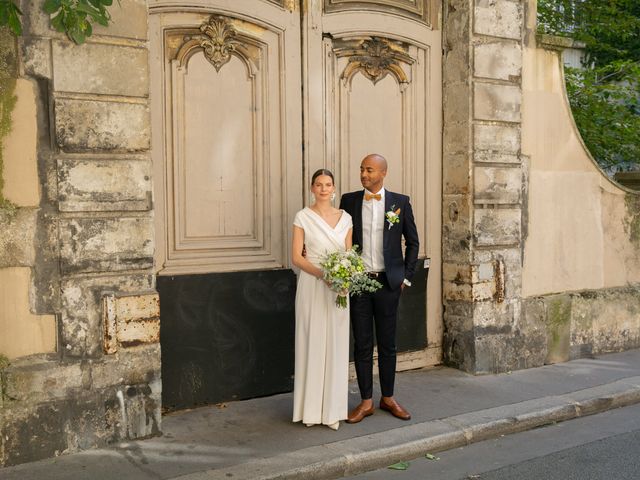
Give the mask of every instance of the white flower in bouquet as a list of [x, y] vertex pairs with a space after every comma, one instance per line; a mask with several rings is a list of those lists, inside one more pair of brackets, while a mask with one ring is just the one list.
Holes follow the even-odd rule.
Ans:
[[350, 250], [344, 251], [337, 251], [327, 254], [323, 259], [320, 264], [324, 274], [323, 279], [329, 283], [331, 289], [338, 293], [336, 300], [336, 306], [340, 308], [347, 308], [347, 295], [356, 295], [366, 292], [374, 292], [383, 286], [382, 284], [366, 275], [364, 263], [357, 251], [357, 246], [353, 246]]

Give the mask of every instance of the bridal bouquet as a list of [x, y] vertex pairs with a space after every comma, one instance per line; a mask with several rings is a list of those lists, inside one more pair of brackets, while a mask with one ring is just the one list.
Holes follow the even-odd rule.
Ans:
[[337, 251], [326, 255], [322, 260], [320, 265], [324, 273], [324, 280], [328, 282], [332, 290], [338, 293], [336, 300], [336, 306], [340, 308], [347, 308], [347, 297], [349, 294], [356, 295], [365, 292], [373, 292], [382, 287], [381, 283], [367, 276], [362, 258], [357, 251], [357, 246], [353, 246], [350, 250], [344, 251]]

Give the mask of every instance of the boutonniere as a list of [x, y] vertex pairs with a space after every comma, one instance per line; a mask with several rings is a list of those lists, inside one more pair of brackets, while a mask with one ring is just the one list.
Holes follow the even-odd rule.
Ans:
[[392, 205], [390, 210], [386, 212], [385, 216], [388, 223], [388, 229], [390, 230], [392, 226], [400, 221], [399, 215], [401, 211], [401, 208], [395, 209], [395, 205]]

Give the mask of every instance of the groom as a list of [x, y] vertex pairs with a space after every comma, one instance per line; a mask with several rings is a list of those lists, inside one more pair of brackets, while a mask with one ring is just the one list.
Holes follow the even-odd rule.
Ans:
[[[350, 308], [351, 322], [355, 341], [354, 350], [355, 367], [362, 401], [348, 416], [347, 423], [357, 423], [375, 411], [372, 399], [374, 326], [378, 349], [379, 376], [382, 396], [379, 406], [400, 419], [409, 420], [412, 416], [394, 399], [394, 387], [396, 363], [396, 332], [397, 310], [402, 290], [410, 285], [415, 271], [419, 247], [418, 234], [408, 196], [384, 190], [383, 184], [387, 171], [387, 161], [379, 154], [369, 154], [361, 161], [360, 177], [364, 190], [342, 195], [340, 207], [353, 217], [353, 244], [362, 247], [362, 257], [370, 277], [379, 281], [384, 286], [375, 292], [351, 297]], [[406, 246], [404, 258], [402, 251], [402, 236]]]

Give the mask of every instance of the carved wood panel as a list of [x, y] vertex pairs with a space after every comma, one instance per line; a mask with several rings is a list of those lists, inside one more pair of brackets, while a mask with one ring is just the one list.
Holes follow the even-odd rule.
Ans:
[[[419, 197], [424, 189], [424, 153], [426, 138], [423, 130], [425, 113], [424, 109], [427, 72], [427, 50], [407, 43], [376, 36], [339, 39], [325, 39], [325, 50], [327, 57], [327, 124], [332, 127], [328, 136], [329, 151], [335, 151], [332, 167], [339, 173], [342, 191], [360, 190], [359, 169], [360, 160], [368, 153], [381, 153], [390, 163], [385, 185], [390, 189]], [[424, 229], [424, 223], [418, 218], [419, 226]], [[416, 208], [420, 211], [422, 206], [417, 203]]]
[[430, 13], [429, 9], [431, 0], [324, 0], [324, 11], [328, 13], [353, 10], [366, 11], [375, 11], [392, 13], [429, 23]]
[[[283, 32], [230, 16], [185, 13], [175, 15], [179, 26], [163, 29], [163, 40], [165, 61], [164, 76], [165, 185], [163, 242], [162, 273], [187, 273], [281, 267], [287, 264], [288, 188], [286, 182], [287, 166], [295, 161], [286, 157], [290, 150], [283, 143], [286, 139], [286, 100], [293, 98], [281, 76], [284, 44]], [[192, 26], [184, 26], [187, 20]]]

